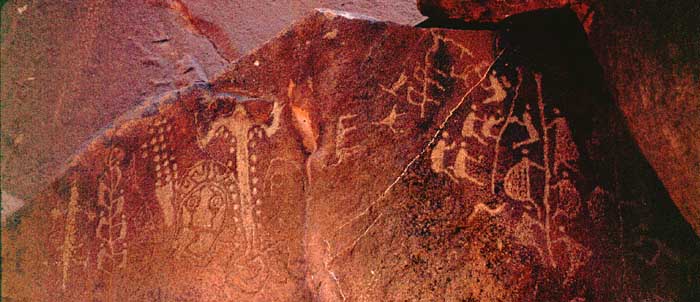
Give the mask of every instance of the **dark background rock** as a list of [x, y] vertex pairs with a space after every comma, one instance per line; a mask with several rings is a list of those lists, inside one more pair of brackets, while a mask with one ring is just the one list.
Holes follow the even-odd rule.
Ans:
[[452, 18], [476, 23], [498, 21], [515, 14], [535, 10], [568, 6], [576, 13], [587, 32], [590, 44], [603, 68], [605, 77], [616, 103], [621, 109], [636, 141], [645, 156], [652, 165], [686, 219], [694, 226], [696, 232], [700, 233], [700, 138], [700, 43], [697, 38], [700, 34], [700, 28], [697, 19], [700, 14], [700, 3], [693, 1], [682, 1], [670, 3], [665, 1], [599, 1], [593, 0], [531, 1], [418, 0], [418, 7], [426, 15], [436, 19]]

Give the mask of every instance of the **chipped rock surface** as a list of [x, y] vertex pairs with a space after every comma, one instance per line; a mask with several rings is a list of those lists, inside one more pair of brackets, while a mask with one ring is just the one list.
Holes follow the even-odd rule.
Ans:
[[[627, 132], [623, 118], [606, 90], [603, 78], [574, 15], [561, 11], [509, 20], [504, 31], [462, 31], [416, 28], [358, 18], [325, 10], [314, 13], [248, 55], [242, 57], [209, 82], [191, 86], [138, 108], [90, 142], [58, 180], [9, 220], [2, 233], [2, 298], [35, 301], [340, 301], [693, 301], [698, 297], [700, 240], [686, 223]], [[541, 34], [554, 23], [563, 27], [563, 36]], [[517, 30], [521, 21], [532, 25], [528, 31]]]
[[700, 14], [700, 3], [693, 1], [674, 2], [656, 1], [608, 1], [586, 0], [489, 1], [437, 0], [418, 0], [418, 6], [423, 14], [435, 19], [451, 18], [474, 22], [496, 22], [518, 13], [561, 7], [569, 7], [576, 13], [588, 35], [588, 39], [604, 71], [605, 77], [617, 104], [622, 110], [637, 144], [652, 165], [685, 218], [694, 226], [696, 233], [700, 233], [700, 118], [700, 45], [697, 38], [700, 32], [696, 17]]

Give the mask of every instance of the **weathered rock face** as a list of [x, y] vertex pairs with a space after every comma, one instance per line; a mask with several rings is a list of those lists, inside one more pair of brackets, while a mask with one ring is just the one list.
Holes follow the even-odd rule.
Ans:
[[399, 1], [356, 1], [348, 4], [343, 1], [228, 1], [150, 0], [146, 1], [13, 1], [2, 6], [2, 137], [2, 165], [3, 209], [10, 210], [16, 198], [6, 198], [11, 194], [20, 199], [30, 199], [66, 170], [65, 163], [102, 130], [135, 106], [160, 98], [174, 90], [189, 86], [198, 81], [207, 81], [223, 70], [225, 65], [269, 39], [315, 7], [323, 7], [352, 9], [381, 19], [407, 24], [414, 24], [423, 18], [411, 0]]
[[127, 3], [65, 1], [61, 2], [50, 1], [24, 4], [9, 4], [3, 7], [3, 22], [2, 61], [2, 130], [3, 138], [2, 181], [3, 191], [24, 199], [29, 198], [46, 187], [52, 178], [64, 170], [67, 159], [80, 151], [82, 145], [120, 115], [147, 99], [190, 85], [197, 80], [206, 81], [208, 77], [222, 68], [225, 62], [205, 37], [190, 33], [187, 28], [179, 25], [179, 17], [165, 9], [131, 1]]
[[[680, 215], [626, 132], [575, 17], [560, 11], [508, 20], [505, 31], [461, 31], [415, 28], [354, 18], [349, 14], [320, 11], [236, 62], [210, 83], [183, 89], [172, 97], [143, 107], [93, 141], [53, 186], [12, 218], [3, 232], [3, 298], [38, 301], [71, 300], [125, 301], [300, 301], [455, 300], [478, 301], [691, 301], [698, 297], [700, 240]], [[546, 29], [559, 23], [564, 36]], [[520, 21], [533, 25], [522, 31]]]
[[700, 13], [700, 2], [669, 3], [660, 1], [607, 1], [585, 0], [497, 1], [419, 0], [418, 6], [423, 14], [434, 19], [428, 23], [439, 24], [446, 18], [458, 19], [470, 22], [495, 22], [517, 13], [565, 6], [571, 8], [576, 13], [587, 32], [592, 47], [603, 69], [616, 103], [622, 110], [636, 141], [685, 217], [695, 228], [696, 233], [700, 233], [700, 166], [700, 75], [700, 45], [697, 41], [700, 29], [697, 25], [697, 17]]

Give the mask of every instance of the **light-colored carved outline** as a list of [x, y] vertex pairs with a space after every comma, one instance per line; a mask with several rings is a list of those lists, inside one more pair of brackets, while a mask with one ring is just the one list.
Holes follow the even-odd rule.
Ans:
[[356, 145], [347, 147], [348, 146], [344, 146], [346, 142], [346, 136], [349, 132], [358, 130], [357, 126], [347, 126], [343, 123], [346, 121], [355, 118], [358, 114], [345, 114], [338, 117], [336, 127], [335, 145], [335, 149], [334, 154], [335, 154], [336, 162], [326, 166], [329, 167], [334, 167], [339, 165], [345, 161], [349, 157], [355, 154], [357, 154], [365, 150], [365, 147]]
[[[236, 144], [231, 149], [231, 153], [235, 153], [236, 161], [236, 177], [239, 188], [242, 222], [247, 240], [243, 255], [232, 255], [228, 265], [229, 269], [236, 268], [226, 274], [229, 282], [245, 292], [253, 293], [261, 290], [264, 286], [269, 274], [267, 265], [262, 257], [265, 252], [262, 248], [261, 240], [259, 237], [255, 209], [259, 204], [259, 199], [256, 199], [257, 191], [250, 175], [255, 173], [255, 155], [250, 149], [250, 141], [256, 134], [260, 139], [263, 135], [270, 137], [280, 129], [282, 112], [285, 105], [274, 102], [272, 112], [272, 119], [269, 124], [257, 124], [250, 118], [243, 104], [236, 103], [234, 111], [231, 115], [214, 119], [204, 137], [198, 137], [198, 144], [202, 150], [217, 136], [231, 136], [230, 143]], [[261, 270], [250, 280], [243, 281], [237, 276], [241, 270], [246, 270], [254, 263], [261, 266]]]
[[472, 212], [468, 217], [466, 222], [470, 222], [477, 217], [475, 216], [482, 212], [485, 212], [491, 216], [495, 216], [501, 213], [502, 213], [506, 206], [505, 202], [499, 205], [494, 208], [490, 208], [490, 207], [483, 203], [477, 203], [473, 208]]
[[69, 274], [69, 270], [70, 266], [76, 246], [76, 238], [77, 232], [76, 219], [79, 209], [79, 203], [78, 205], [79, 195], [77, 181], [74, 180], [71, 184], [70, 193], [70, 197], [67, 209], [66, 219], [64, 233], [64, 240], [62, 248], [62, 282], [61, 284], [62, 290], [66, 290]]
[[[485, 80], [489, 73], [489, 72], [498, 61], [506, 50], [507, 49], [502, 49], [498, 54], [478, 81], [474, 85], [470, 87], [455, 106], [451, 108], [446, 118], [441, 123], [437, 130], [431, 138], [418, 154], [411, 159], [400, 173], [387, 187], [380, 195], [378, 198], [373, 201], [359, 213], [337, 227], [332, 233], [336, 234], [346, 227], [369, 213], [372, 208], [381, 201], [384, 200], [393, 187], [399, 182], [413, 165], [416, 162], [425, 155], [438, 138], [445, 128], [447, 124], [459, 109], [466, 102], [467, 98]], [[339, 252], [332, 254], [329, 251], [331, 262], [343, 253], [352, 250], [357, 243], [353, 243], [350, 248], [344, 248]], [[366, 228], [361, 237], [364, 237], [375, 224], [376, 219]]]
[[[126, 237], [128, 228], [126, 216], [124, 209], [126, 201], [122, 184], [122, 171], [120, 166], [124, 151], [116, 147], [110, 147], [106, 160], [106, 169], [99, 179], [97, 197], [97, 203], [101, 210], [99, 214], [98, 224], [96, 228], [96, 236], [97, 240], [100, 244], [100, 248], [97, 255], [97, 270], [105, 274], [107, 279], [106, 290], [107, 300], [112, 301], [115, 299], [114, 284], [115, 276], [119, 270], [126, 270], [127, 263], [128, 249]], [[105, 259], [109, 259], [110, 266], [105, 265]], [[112, 235], [118, 232], [117, 237]], [[106, 227], [106, 235], [103, 235]]]
[[377, 125], [381, 125], [386, 126], [395, 134], [399, 133], [403, 133], [403, 130], [397, 130], [394, 126], [397, 120], [396, 119], [407, 114], [406, 112], [401, 113], [397, 113], [396, 106], [398, 105], [394, 104], [391, 110], [387, 116], [383, 119], [378, 122], [374, 122], [371, 124]]

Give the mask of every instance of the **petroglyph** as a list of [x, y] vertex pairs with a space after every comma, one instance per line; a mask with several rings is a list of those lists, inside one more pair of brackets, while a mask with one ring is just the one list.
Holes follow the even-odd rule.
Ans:
[[172, 124], [164, 117], [156, 116], [150, 125], [149, 123], [147, 140], [140, 146], [141, 153], [141, 157], [145, 159], [149, 159], [153, 162], [156, 178], [155, 189], [158, 202], [163, 215], [164, 225], [167, 228], [173, 226], [176, 213], [171, 202], [173, 198], [173, 183], [178, 174], [178, 166], [175, 158], [172, 152], [172, 146], [170, 145], [169, 138], [172, 134], [173, 130]]
[[97, 204], [99, 209], [98, 222], [95, 233], [99, 248], [97, 255], [97, 270], [102, 273], [105, 284], [104, 293], [108, 301], [116, 300], [115, 283], [116, 276], [126, 269], [127, 264], [128, 244], [127, 238], [128, 224], [125, 208], [126, 200], [124, 196], [123, 177], [121, 166], [126, 153], [121, 149], [116, 147], [110, 147], [105, 160], [105, 170], [98, 179]]
[[[495, 72], [491, 72], [493, 73], [489, 77], [489, 86], [483, 85], [482, 84], [482, 88], [493, 93], [493, 94], [483, 101], [484, 104], [495, 103], [501, 103], [507, 97], [507, 92], [497, 77]], [[508, 83], [507, 85], [506, 83], [505, 88], [510, 88]]]
[[491, 216], [495, 216], [501, 213], [505, 209], [506, 205], [505, 203], [492, 208], [487, 205], [483, 203], [479, 203], [474, 206], [472, 213], [468, 216], [467, 221], [470, 222], [476, 217], [479, 213], [484, 212], [490, 215]]
[[125, 268], [127, 259], [127, 248], [126, 237], [128, 228], [126, 216], [124, 209], [125, 199], [123, 195], [124, 191], [122, 184], [122, 172], [120, 165], [125, 155], [122, 149], [116, 148], [111, 148], [106, 160], [106, 170], [102, 175], [99, 180], [97, 203], [100, 208], [98, 224], [96, 230], [96, 236], [100, 243], [100, 249], [97, 255], [97, 268], [111, 276], [116, 270]]
[[[226, 132], [230, 134], [231, 138], [230, 142], [236, 144], [230, 149], [235, 153], [236, 161], [236, 169], [241, 199], [241, 210], [243, 218], [242, 223], [246, 232], [246, 238], [249, 240], [255, 238], [255, 223], [253, 214], [252, 191], [250, 177], [251, 168], [249, 148], [249, 140], [252, 136], [250, 132], [255, 125], [248, 115], [242, 104], [236, 104], [235, 110], [231, 116], [215, 120], [206, 135], [200, 141], [200, 146], [206, 147], [212, 139], [217, 133]], [[247, 244], [252, 247], [250, 240]], [[222, 134], [226, 137], [229, 135]]]
[[[410, 85], [407, 86], [406, 100], [409, 104], [420, 107], [420, 117], [423, 118], [425, 117], [426, 106], [431, 102], [435, 105], [439, 105], [440, 101], [432, 98], [430, 90], [433, 89], [444, 91], [445, 89], [440, 83], [431, 76], [431, 72], [436, 70], [433, 66], [431, 59], [433, 53], [437, 51], [440, 44], [438, 36], [432, 32], [433, 42], [431, 47], [425, 55], [423, 65], [421, 66], [416, 66], [413, 71], [413, 77], [419, 81], [417, 87]], [[417, 99], [413, 97], [417, 93]]]
[[484, 160], [484, 156], [480, 155], [476, 158], [468, 154], [467, 150], [465, 149], [466, 143], [462, 141], [458, 152], [453, 167], [447, 167], [452, 169], [455, 177], [461, 179], [465, 179], [479, 186], [484, 186], [484, 182], [480, 180], [475, 176], [471, 176], [467, 171], [468, 162], [478, 163], [482, 163]]
[[[441, 83], [440, 79], [446, 80], [452, 78], [461, 79], [463, 84], [466, 85], [472, 81], [477, 80], [483, 73], [483, 69], [489, 67], [488, 62], [470, 62], [475, 59], [473, 54], [469, 49], [461, 43], [453, 39], [441, 35], [436, 31], [429, 31], [431, 45], [424, 55], [423, 60], [418, 66], [415, 66], [408, 77], [405, 72], [401, 74], [397, 80], [388, 87], [382, 84], [378, 84], [381, 90], [395, 97], [401, 97], [399, 91], [405, 87], [405, 99], [407, 103], [420, 108], [420, 118], [425, 118], [427, 107], [431, 104], [436, 105], [442, 104], [437, 94], [446, 92], [446, 87]], [[441, 48], [455, 48], [459, 59], [468, 62], [464, 70], [456, 71], [454, 66], [450, 66], [449, 69], [443, 69], [435, 63], [436, 57]]]
[[[245, 144], [249, 141], [248, 132], [254, 127], [256, 128], [261, 127], [267, 137], [271, 137], [279, 130], [281, 117], [280, 116], [285, 105], [281, 105], [276, 102], [273, 105], [270, 124], [263, 124], [259, 125], [254, 123], [248, 116], [248, 114], [242, 104], [236, 103], [235, 108], [233, 113], [227, 116], [218, 118], [209, 125], [209, 129], [203, 137], [198, 138], [198, 143], [201, 148], [205, 148], [215, 137], [224, 136], [228, 138], [230, 135], [232, 141], [236, 141], [236, 150], [239, 151], [246, 149], [245, 153], [247, 153], [247, 148], [242, 148], [241, 144]], [[241, 150], [237, 149], [241, 146]]]
[[[566, 271], [565, 286], [573, 279], [576, 273], [588, 260], [592, 254], [590, 249], [577, 242], [566, 234], [566, 223], [581, 213], [581, 197], [568, 172], [556, 173], [564, 162], [570, 171], [577, 171], [574, 165], [579, 155], [573, 146], [556, 146], [562, 144], [574, 144], [563, 117], [555, 117], [553, 122], [548, 124], [544, 114], [545, 110], [541, 84], [541, 75], [534, 74], [538, 94], [536, 120], [529, 114], [533, 110], [527, 103], [521, 119], [509, 117], [504, 127], [514, 124], [526, 128], [527, 139], [513, 143], [512, 150], [527, 145], [542, 144], [542, 165], [532, 159], [540, 156], [531, 153], [527, 148], [520, 149], [521, 159], [509, 169], [503, 179], [504, 190], [507, 196], [513, 200], [527, 202], [524, 212], [514, 231], [521, 244], [535, 249], [543, 262], [555, 268], [560, 267]], [[534, 189], [535, 184], [532, 180], [535, 174], [541, 175], [542, 172], [544, 177], [542, 188]], [[565, 258], [555, 257], [554, 248], [563, 252]], [[535, 127], [535, 121], [543, 131], [541, 138]], [[549, 130], [555, 131], [554, 141], [550, 140]], [[536, 218], [530, 214], [531, 209], [535, 211]], [[554, 155], [549, 154], [552, 147], [555, 151]], [[566, 154], [557, 154], [557, 152], [569, 152]], [[555, 114], [559, 114], [557, 110], [553, 110]]]
[[531, 180], [530, 171], [532, 167], [541, 170], [545, 169], [543, 166], [534, 162], [527, 157], [530, 152], [526, 149], [522, 149], [523, 156], [520, 162], [511, 167], [504, 177], [504, 188], [507, 195], [511, 198], [515, 200], [529, 202], [534, 202], [531, 191]]
[[266, 136], [270, 137], [276, 133], [280, 128], [280, 123], [281, 119], [280, 116], [285, 105], [281, 105], [277, 102], [273, 102], [272, 119], [269, 125], [265, 124], [261, 125], [261, 126], [264, 131]]
[[[483, 104], [494, 102], [481, 101], [483, 102], [474, 102], [469, 106], [467, 114], [462, 123], [461, 130], [462, 141], [459, 146], [455, 159], [454, 164], [446, 167], [445, 169], [451, 172], [450, 176], [454, 179], [463, 179], [473, 184], [480, 186], [485, 186], [486, 179], [482, 179], [483, 176], [471, 175], [469, 170], [479, 171], [484, 169], [484, 162], [488, 154], [482, 152], [481, 150], [473, 148], [467, 148], [468, 144], [477, 143], [484, 146], [488, 146], [500, 140], [501, 130], [499, 129], [499, 133], [495, 133], [494, 129], [505, 122], [505, 118], [501, 117], [501, 109], [494, 109], [493, 105], [489, 106]], [[504, 89], [502, 93], [498, 98], [504, 98], [508, 95]], [[433, 161], [434, 166], [439, 170], [440, 162]], [[488, 77], [495, 78], [495, 73], [489, 73]], [[490, 87], [498, 84], [492, 84], [485, 87], [493, 91]], [[495, 96], [493, 93], [487, 100]], [[452, 148], [446, 148], [446, 152]], [[486, 115], [482, 118], [480, 115]]]
[[408, 78], [405, 74], [406, 73], [401, 73], [398, 80], [392, 84], [391, 87], [387, 88], [387, 87], [381, 84], [379, 84], [380, 88], [384, 91], [394, 96], [398, 96], [398, 90], [402, 88], [406, 83]]
[[524, 140], [520, 142], [513, 144], [513, 149], [517, 149], [521, 146], [534, 143], [540, 140], [539, 134], [533, 123], [532, 118], [529, 112], [531, 107], [527, 103], [526, 107], [526, 111], [522, 115], [521, 119], [515, 116], [513, 116], [508, 119], [508, 123], [514, 123], [522, 126], [526, 128], [528, 137]]
[[335, 146], [335, 156], [337, 161], [329, 166], [336, 166], [338, 165], [351, 156], [358, 153], [363, 151], [365, 147], [356, 145], [352, 146], [347, 146], [348, 141], [347, 139], [348, 133], [358, 130], [357, 126], [349, 126], [345, 123], [351, 123], [350, 120], [354, 119], [358, 114], [346, 114], [340, 116], [337, 121], [336, 127]]
[[71, 184], [70, 193], [70, 198], [67, 209], [66, 219], [64, 233], [64, 239], [62, 249], [62, 256], [61, 260], [62, 266], [62, 289], [65, 290], [68, 281], [69, 273], [69, 269], [72, 262], [74, 252], [77, 246], [77, 232], [76, 219], [79, 209], [78, 201], [79, 197], [77, 182], [73, 181]]
[[175, 256], [188, 259], [191, 263], [200, 266], [206, 266], [212, 261], [214, 256], [212, 250], [218, 239], [227, 221], [226, 212], [232, 207], [236, 213], [235, 217], [239, 216], [236, 210], [239, 209], [237, 184], [232, 174], [223, 164], [205, 160], [197, 163], [174, 182], [174, 198], [172, 206], [177, 214], [175, 218], [176, 226], [174, 242], [175, 248]]
[[[466, 67], [461, 71], [457, 71], [454, 66], [451, 67], [449, 76], [456, 79], [460, 79], [465, 84], [475, 77], [480, 78], [487, 76], [486, 74], [490, 69], [491, 65], [487, 62], [481, 61], [473, 62], [466, 65]], [[480, 82], [479, 86], [483, 88], [483, 82]]]
[[[606, 115], [588, 124], [583, 93], [546, 86], [545, 100], [534, 92], [536, 81], [528, 71], [525, 81], [514, 80], [525, 49], [502, 41], [508, 37], [492, 31], [427, 30], [376, 24], [356, 30], [359, 23], [336, 19], [339, 23], [295, 27], [231, 66], [214, 81], [179, 91], [170, 101], [139, 108], [138, 114], [121, 119], [77, 156], [67, 178], [61, 178], [39, 197], [41, 201], [11, 217], [3, 270], [16, 278], [8, 289], [12, 299], [35, 301], [132, 300], [241, 300], [347, 300], [373, 301], [392, 296], [397, 300], [550, 301], [603, 300], [622, 286], [635, 289], [636, 281], [653, 284], [676, 299], [674, 281], [683, 281], [687, 250], [665, 239], [631, 239], [629, 228], [640, 221], [652, 223], [644, 214], [665, 218], [667, 213], [629, 196], [625, 174], [612, 174], [616, 157], [598, 156], [627, 142], [605, 133]], [[95, 234], [96, 226], [105, 239], [109, 232], [127, 257], [105, 257], [112, 253]], [[103, 158], [116, 145], [129, 156], [105, 167]], [[179, 37], [159, 37], [146, 47], [161, 49]], [[574, 89], [563, 77], [542, 82]], [[505, 44], [516, 48], [494, 59], [495, 51]], [[645, 235], [663, 237], [653, 224]], [[120, 183], [113, 189], [110, 179], [123, 172]], [[163, 59], [163, 70], [180, 69]], [[126, 216], [108, 214], [108, 205], [121, 212]], [[168, 77], [160, 89], [176, 85]], [[615, 198], [603, 189], [605, 185], [615, 189]], [[629, 210], [618, 222], [616, 210]], [[616, 209], [618, 198], [631, 201]], [[75, 218], [70, 218], [72, 204], [77, 205]], [[650, 193], [648, 201], [665, 201]], [[679, 264], [663, 249], [671, 249]], [[593, 110], [607, 115], [608, 107]], [[270, 103], [257, 98], [281, 99]], [[654, 188], [634, 193], [643, 196]], [[48, 224], [34, 224], [49, 217]], [[492, 177], [493, 191], [486, 188]]]
[[228, 265], [230, 270], [227, 276], [228, 281], [245, 292], [255, 292], [260, 290], [269, 276], [269, 271], [264, 259], [264, 251], [261, 247], [261, 240], [260, 226], [257, 221], [258, 209], [262, 202], [258, 197], [257, 178], [252, 176], [256, 171], [257, 156], [252, 149], [252, 138], [260, 139], [274, 135], [279, 129], [282, 110], [284, 106], [274, 103], [271, 115], [271, 120], [269, 124], [258, 124], [250, 117], [243, 104], [236, 102], [234, 111], [228, 116], [218, 118], [213, 121], [205, 135], [198, 140], [200, 147], [204, 149], [211, 143], [213, 139], [219, 137], [230, 138], [224, 142], [230, 146], [230, 153], [235, 156], [236, 164], [235, 175], [238, 185], [240, 204], [240, 223], [245, 240], [244, 251], [242, 255], [232, 255]]
[[338, 31], [339, 30], [335, 29], [331, 31], [324, 34], [323, 39], [335, 39], [337, 37]]
[[463, 123], [462, 129], [461, 133], [464, 138], [475, 138], [479, 143], [483, 145], [487, 145], [487, 142], [482, 139], [478, 134], [476, 130], [476, 122], [478, 121], [483, 122], [483, 120], [476, 116], [476, 112], [477, 108], [475, 104], [472, 104], [470, 107], [471, 111], [467, 115]]
[[[551, 129], [554, 129], [556, 141], [554, 152], [554, 167], [553, 171], [556, 175], [560, 169], [560, 167], [564, 167], [572, 171], [577, 171], [576, 167], [574, 163], [579, 159], [579, 154], [570, 129], [564, 117], [557, 117], [547, 126]], [[558, 109], [554, 107], [554, 114], [559, 115], [560, 113]]]
[[[557, 207], [553, 215], [553, 219], [556, 220], [559, 218], [566, 221], [575, 217], [581, 212], [581, 203], [582, 205], [580, 194], [570, 179], [567, 172], [563, 172], [562, 180], [561, 179], [551, 187], [557, 194]], [[560, 230], [564, 232], [564, 226], [559, 226]]]
[[485, 120], [481, 120], [483, 121], [481, 128], [481, 134], [484, 138], [489, 139], [497, 139], [498, 137], [497, 135], [493, 133], [493, 128], [502, 123], [505, 120], [502, 118], [498, 118], [494, 115], [489, 115]]
[[[343, 223], [333, 231], [334, 235], [338, 233], [363, 217], [369, 214], [376, 204], [386, 199], [385, 198], [395, 185], [401, 181], [411, 167], [430, 151], [431, 169], [436, 170], [432, 165], [436, 165], [438, 171], [446, 171], [444, 165], [444, 147], [436, 147], [448, 131], [436, 131], [424, 148], [405, 165], [401, 172], [387, 187], [382, 194], [368, 205], [359, 213]], [[448, 116], [439, 124], [439, 129], [444, 129], [451, 119], [467, 100], [467, 98], [486, 78], [489, 74], [485, 73], [479, 74], [475, 84], [467, 89], [465, 93], [461, 96], [460, 102], [450, 109]], [[379, 218], [384, 217], [382, 212], [364, 229], [363, 233], [353, 244], [340, 249], [343, 251], [351, 251], [357, 242], [378, 222]], [[502, 50], [493, 61], [485, 64], [477, 63], [478, 66], [485, 66], [477, 70], [490, 70], [498, 61], [503, 52]], [[469, 82], [465, 72], [463, 79], [465, 83]], [[446, 173], [455, 182], [456, 178], [447, 172]], [[339, 252], [330, 258], [333, 259], [340, 254]], [[445, 148], [448, 142], [444, 142]], [[438, 159], [437, 163], [432, 159]], [[469, 71], [473, 72], [477, 69]]]
[[385, 118], [378, 122], [374, 122], [373, 124], [378, 125], [383, 125], [388, 127], [394, 134], [399, 133], [404, 131], [402, 130], [398, 130], [393, 126], [396, 124], [397, 118], [405, 115], [408, 113], [397, 113], [396, 106], [398, 105], [394, 104], [391, 111]]
[[446, 169], [445, 164], [445, 152], [455, 148], [455, 143], [448, 144], [447, 141], [449, 138], [449, 134], [446, 130], [442, 134], [442, 138], [436, 143], [432, 150], [430, 155], [431, 165], [431, 169], [436, 173], [444, 173], [454, 180], [457, 181], [453, 175]]
[[499, 161], [500, 151], [501, 142], [506, 130], [508, 129], [510, 124], [509, 120], [514, 116], [515, 108], [515, 102], [519, 99], [520, 91], [523, 80], [523, 73], [521, 69], [517, 67], [517, 84], [515, 88], [513, 99], [509, 107], [507, 116], [505, 118], [505, 122], [498, 132], [494, 146], [494, 152], [493, 150], [494, 157], [492, 162], [491, 177], [491, 191], [494, 195], [496, 192], [496, 186], [497, 170]]

